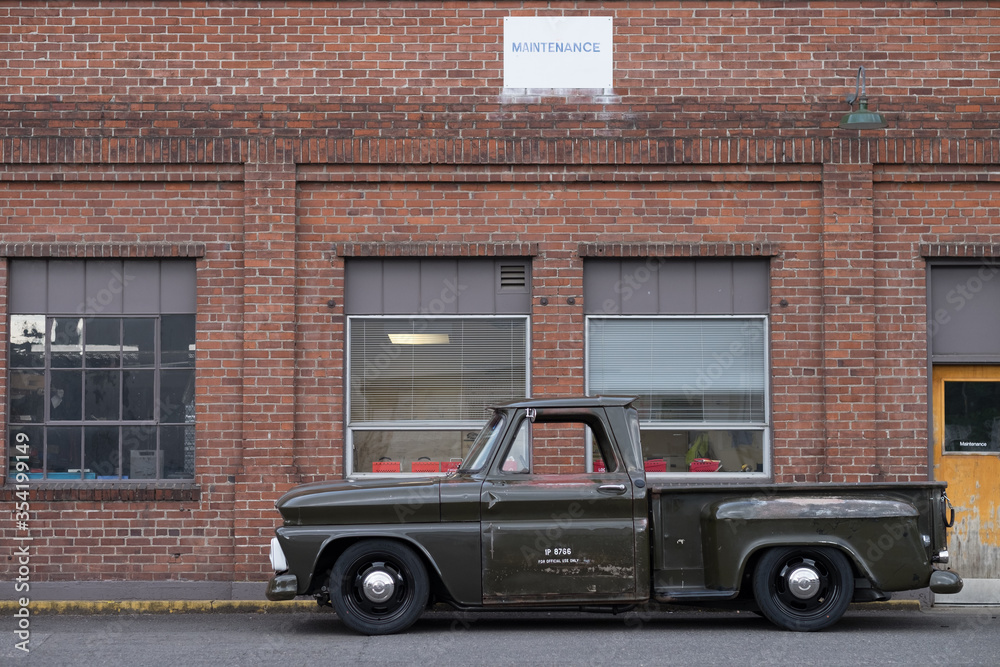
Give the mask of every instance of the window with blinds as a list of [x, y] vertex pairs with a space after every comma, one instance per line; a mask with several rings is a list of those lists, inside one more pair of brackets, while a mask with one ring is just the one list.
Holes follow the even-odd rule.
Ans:
[[354, 472], [426, 472], [437, 463], [441, 467], [466, 454], [468, 435], [483, 423], [488, 406], [524, 397], [527, 393], [527, 317], [482, 316], [478, 317], [349, 317], [349, 432], [352, 439]]
[[588, 339], [589, 385], [591, 393], [637, 395], [641, 419], [653, 420], [710, 422], [715, 421], [765, 422], [766, 370], [764, 323], [763, 318], [617, 318], [611, 319], [591, 318]]
[[769, 435], [768, 426], [768, 374], [766, 316], [733, 317], [693, 316], [615, 317], [594, 317], [587, 319], [587, 378], [588, 394], [635, 395], [641, 423], [641, 443], [647, 473], [711, 473], [766, 474], [768, 470]]

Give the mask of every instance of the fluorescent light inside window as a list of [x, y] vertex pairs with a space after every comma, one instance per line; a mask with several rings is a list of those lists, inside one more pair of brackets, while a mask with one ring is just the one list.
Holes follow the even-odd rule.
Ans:
[[448, 333], [388, 333], [391, 343], [398, 345], [417, 345], [440, 344], [447, 344], [450, 342]]

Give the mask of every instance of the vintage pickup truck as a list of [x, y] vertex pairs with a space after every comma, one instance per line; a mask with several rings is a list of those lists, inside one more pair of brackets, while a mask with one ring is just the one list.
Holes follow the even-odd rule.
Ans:
[[616, 611], [651, 601], [753, 609], [784, 629], [815, 631], [837, 622], [851, 602], [887, 600], [889, 592], [925, 588], [941, 593], [957, 593], [963, 585], [958, 574], [935, 566], [947, 562], [946, 530], [954, 518], [943, 483], [890, 483], [865, 485], [654, 482], [647, 478], [640, 447], [638, 415], [631, 398], [601, 397], [526, 400], [496, 407], [458, 470], [443, 477], [349, 479], [298, 486], [276, 502], [284, 520], [270, 546], [274, 575], [265, 594], [272, 601], [307, 595], [332, 606], [345, 626], [364, 634], [403, 632], [435, 601], [462, 609], [571, 608]]

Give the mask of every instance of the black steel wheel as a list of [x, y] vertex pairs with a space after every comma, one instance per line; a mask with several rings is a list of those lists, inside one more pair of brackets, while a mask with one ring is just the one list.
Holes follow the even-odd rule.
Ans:
[[388, 540], [366, 540], [348, 547], [336, 562], [330, 574], [329, 587], [331, 603], [342, 622], [352, 630], [367, 635], [376, 635], [398, 633], [410, 627], [422, 613], [428, 601], [429, 585], [427, 573], [422, 561], [408, 546]]
[[753, 582], [754, 595], [762, 614], [779, 627], [794, 631], [816, 631], [828, 627], [840, 619], [850, 604], [854, 589], [854, 577], [850, 563], [839, 550], [825, 547], [783, 547], [770, 549], [762, 556], [755, 570]]

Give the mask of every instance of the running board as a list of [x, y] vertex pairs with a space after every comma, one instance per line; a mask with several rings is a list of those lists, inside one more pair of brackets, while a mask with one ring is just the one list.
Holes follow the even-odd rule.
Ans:
[[653, 594], [654, 599], [660, 602], [684, 602], [707, 601], [727, 600], [735, 598], [739, 591], [722, 590], [698, 588], [685, 588], [683, 589], [654, 589]]

